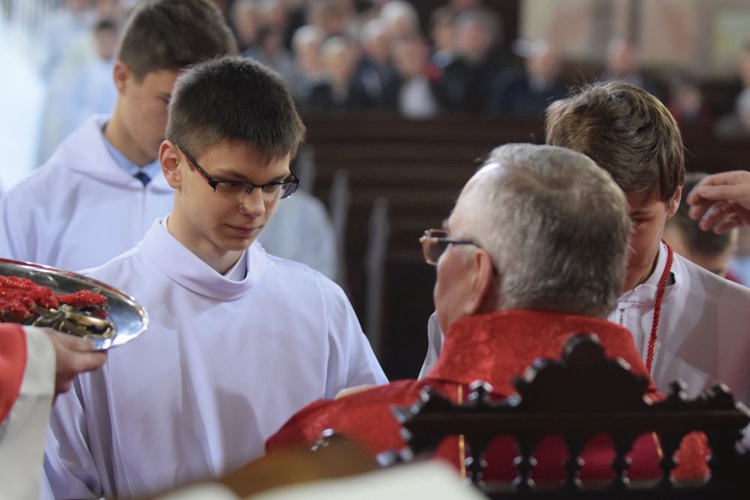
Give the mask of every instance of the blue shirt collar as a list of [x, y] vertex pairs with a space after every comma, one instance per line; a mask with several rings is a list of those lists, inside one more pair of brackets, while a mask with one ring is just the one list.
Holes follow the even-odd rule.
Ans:
[[[131, 176], [135, 175], [138, 171], [142, 171], [149, 175], [152, 179], [161, 173], [161, 166], [158, 158], [153, 161], [142, 166], [136, 164], [127, 158], [124, 154], [114, 147], [104, 134], [103, 134], [105, 146], [117, 164], [125, 170]], [[102, 126], [102, 134], [104, 128]]]

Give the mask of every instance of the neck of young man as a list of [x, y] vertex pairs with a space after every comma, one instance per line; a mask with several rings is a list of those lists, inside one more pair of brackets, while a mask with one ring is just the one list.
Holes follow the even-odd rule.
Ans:
[[625, 288], [623, 286], [623, 293], [631, 290], [644, 283], [652, 276], [655, 271], [658, 260], [659, 254], [658, 250], [654, 257], [651, 265], [647, 272], [646, 272], [641, 275], [626, 278]]
[[116, 111], [111, 119], [103, 126], [103, 135], [112, 145], [129, 160], [135, 164], [142, 167], [152, 162], [156, 159], [156, 151], [154, 155], [145, 153], [136, 143], [118, 118]]
[[165, 221], [165, 225], [168, 232], [179, 242], [218, 273], [224, 275], [236, 264], [243, 254], [244, 250], [231, 251], [221, 250], [207, 244], [193, 241], [181, 227], [179, 217], [174, 217], [170, 214]]

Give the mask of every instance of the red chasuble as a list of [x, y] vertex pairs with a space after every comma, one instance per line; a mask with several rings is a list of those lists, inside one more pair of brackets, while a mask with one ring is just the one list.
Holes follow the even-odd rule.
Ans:
[[5, 420], [19, 394], [27, 359], [27, 348], [24, 330], [19, 324], [0, 323], [0, 422]]
[[[631, 333], [626, 329], [605, 319], [536, 311], [514, 310], [468, 317], [454, 323], [446, 336], [443, 349], [437, 364], [425, 379], [398, 381], [332, 401], [317, 401], [307, 406], [290, 419], [266, 444], [267, 451], [287, 446], [314, 443], [325, 429], [332, 429], [361, 443], [375, 454], [385, 451], [402, 449], [406, 444], [400, 434], [400, 427], [389, 409], [394, 405], [409, 405], [415, 402], [421, 389], [427, 384], [453, 401], [461, 401], [468, 392], [468, 386], [477, 379], [489, 382], [499, 399], [515, 393], [511, 381], [522, 374], [538, 358], [559, 359], [565, 344], [571, 335], [578, 332], [596, 333], [607, 357], [620, 358], [629, 364], [633, 373], [651, 379], [635, 347]], [[564, 444], [560, 438], [550, 437], [541, 442], [535, 453], [537, 465], [533, 472], [535, 480], [557, 480], [566, 477], [562, 462], [565, 455]], [[630, 454], [632, 463], [628, 476], [634, 479], [660, 478], [659, 451], [653, 435], [644, 435], [636, 441]], [[488, 446], [486, 457], [488, 463], [485, 480], [510, 480], [516, 475], [512, 462], [517, 453], [511, 437], [500, 437]], [[615, 454], [607, 437], [593, 439], [581, 455], [585, 462], [581, 472], [581, 479], [612, 478], [611, 464]], [[705, 461], [706, 449], [699, 437], [692, 435], [691, 439], [685, 440], [679, 454], [680, 464], [674, 472], [675, 477], [704, 477], [709, 473]], [[436, 454], [459, 467], [461, 456], [457, 438], [448, 438], [440, 446]], [[646, 393], [654, 400], [662, 399], [652, 380]]]

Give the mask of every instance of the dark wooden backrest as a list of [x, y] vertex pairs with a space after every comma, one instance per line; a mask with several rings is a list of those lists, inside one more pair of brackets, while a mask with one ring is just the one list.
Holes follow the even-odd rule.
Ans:
[[[537, 360], [515, 384], [517, 394], [498, 402], [490, 397], [492, 388], [481, 382], [473, 383], [467, 404], [455, 404], [428, 388], [423, 391], [420, 401], [409, 407], [395, 407], [394, 412], [406, 431], [411, 452], [401, 453], [400, 460], [406, 460], [433, 450], [447, 436], [463, 435], [470, 451], [467, 461], [467, 473], [472, 482], [495, 499], [535, 494], [533, 475], [535, 446], [543, 436], [554, 434], [562, 436], [568, 446], [566, 466], [568, 476], [558, 490], [536, 492], [551, 498], [567, 498], [571, 495], [591, 495], [592, 489], [578, 478], [582, 464], [579, 455], [590, 438], [601, 433], [612, 436], [616, 457], [612, 463], [615, 479], [593, 493], [627, 498], [726, 498], [739, 493], [750, 495], [750, 457], [737, 450], [742, 429], [750, 423], [750, 414], [744, 406], [735, 402], [725, 385], [717, 385], [694, 400], [685, 400], [683, 383], [675, 382], [665, 400], [654, 403], [644, 398], [648, 384], [646, 379], [634, 375], [622, 360], [605, 358], [603, 349], [594, 335], [576, 333], [566, 345], [561, 361]], [[702, 431], [707, 437], [712, 454], [709, 463], [712, 478], [705, 482], [685, 484], [673, 481], [669, 476], [675, 465], [674, 455], [683, 437], [692, 431]], [[661, 481], [635, 485], [626, 478], [629, 462], [626, 456], [639, 435], [652, 432], [660, 436], [663, 456], [660, 464], [663, 476]], [[516, 460], [517, 476], [511, 485], [487, 485], [481, 480], [484, 466], [483, 454], [490, 441], [500, 435], [514, 436], [520, 452]], [[394, 460], [393, 456], [380, 456], [381, 461]]]

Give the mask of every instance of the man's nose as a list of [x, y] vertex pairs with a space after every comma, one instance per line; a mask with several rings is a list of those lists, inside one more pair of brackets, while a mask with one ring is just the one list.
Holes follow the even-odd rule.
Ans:
[[254, 186], [249, 193], [247, 191], [243, 192], [240, 198], [239, 209], [241, 213], [249, 215], [258, 216], [263, 214], [266, 208], [262, 189]]

